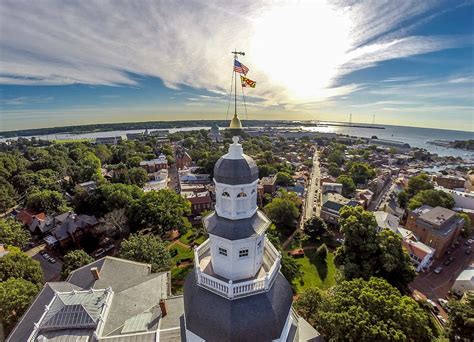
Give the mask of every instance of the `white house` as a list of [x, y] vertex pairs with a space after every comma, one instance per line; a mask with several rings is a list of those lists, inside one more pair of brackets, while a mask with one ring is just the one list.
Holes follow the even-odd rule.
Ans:
[[467, 291], [473, 291], [474, 289], [474, 264], [471, 264], [469, 267], [462, 271], [456, 279], [452, 287], [452, 291], [459, 294], [463, 294]]

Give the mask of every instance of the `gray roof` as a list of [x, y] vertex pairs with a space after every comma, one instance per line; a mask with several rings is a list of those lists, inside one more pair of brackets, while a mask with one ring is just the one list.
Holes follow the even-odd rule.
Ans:
[[228, 300], [201, 287], [196, 284], [195, 272], [191, 272], [186, 279], [184, 287], [184, 300], [186, 325], [187, 329], [209, 342], [234, 341], [244, 342], [249, 341], [256, 341], [263, 342], [278, 339], [283, 331], [292, 303], [292, 290], [287, 280], [279, 272], [271, 289], [267, 292], [262, 293], [238, 299]]
[[[39, 330], [41, 334], [54, 341], [63, 342], [82, 341], [95, 330], [91, 327], [96, 323], [97, 312], [95, 308], [96, 304], [100, 306], [100, 298], [89, 300], [80, 296], [89, 296], [89, 291], [85, 294], [78, 293], [74, 295], [60, 294], [55, 298], [55, 291], [64, 292], [74, 290], [104, 289], [110, 286], [114, 292], [107, 317], [105, 321], [102, 336], [119, 336], [125, 332], [129, 336], [119, 341], [148, 341], [145, 337], [147, 331], [156, 331], [161, 314], [159, 306], [159, 299], [168, 297], [170, 290], [170, 277], [169, 272], [151, 274], [149, 265], [111, 257], [105, 257], [72, 272], [66, 282], [47, 283], [34, 302], [9, 337], [8, 342], [26, 341], [34, 329], [34, 323], [38, 322], [45, 311], [45, 305], [51, 305], [48, 315], [43, 321], [46, 325], [46, 331]], [[94, 280], [90, 271], [91, 267], [98, 267], [100, 276], [99, 280]], [[169, 311], [174, 310], [178, 316], [183, 313], [182, 306], [177, 304], [177, 308], [170, 308]], [[144, 334], [142, 337], [132, 338], [132, 334]], [[93, 297], [95, 292], [90, 292]]]
[[74, 289], [81, 290], [81, 288], [72, 284], [65, 282], [58, 282], [56, 283], [52, 282], [45, 284], [33, 303], [25, 313], [7, 339], [7, 342], [26, 341], [34, 329], [34, 323], [38, 322], [43, 314], [45, 309], [45, 305], [49, 305], [55, 294], [55, 291], [70, 291]]
[[257, 180], [259, 172], [258, 168], [254, 160], [250, 157], [244, 154], [243, 155], [243, 159], [227, 159], [223, 157], [220, 158], [215, 165], [214, 170], [214, 178], [216, 182], [221, 183], [232, 185], [244, 184], [248, 184], [253, 182]]
[[[83, 288], [94, 288], [96, 289], [111, 286], [115, 293], [117, 290], [117, 286], [121, 286], [125, 283], [132, 281], [143, 281], [142, 277], [150, 274], [151, 270], [150, 265], [107, 256], [80, 268], [72, 272], [66, 280], [70, 283], [75, 284]], [[100, 276], [99, 280], [94, 280], [90, 269], [97, 266]]]
[[203, 219], [203, 222], [209, 234], [215, 235], [230, 240], [235, 240], [242, 239], [257, 235], [262, 235], [269, 226], [270, 226], [271, 222], [259, 209], [252, 217], [245, 219], [233, 220], [221, 217], [214, 212]]

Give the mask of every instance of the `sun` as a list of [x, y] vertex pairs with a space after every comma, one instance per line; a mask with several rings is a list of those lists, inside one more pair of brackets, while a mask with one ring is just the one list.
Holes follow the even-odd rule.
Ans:
[[346, 55], [350, 48], [350, 37], [351, 23], [347, 14], [342, 10], [323, 2], [314, 3], [299, 3], [273, 7], [268, 11], [263, 11], [254, 19], [254, 32], [251, 39], [252, 60], [272, 81], [286, 89], [290, 98], [297, 100], [316, 100], [323, 99], [337, 74], [338, 69], [346, 60]]

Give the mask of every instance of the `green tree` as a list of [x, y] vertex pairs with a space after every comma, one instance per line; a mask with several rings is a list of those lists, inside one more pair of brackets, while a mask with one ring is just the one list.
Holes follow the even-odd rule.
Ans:
[[91, 263], [95, 260], [83, 250], [74, 250], [67, 253], [64, 258], [64, 262], [62, 267], [61, 276], [62, 279], [66, 279], [72, 271], [76, 269]]
[[341, 174], [341, 170], [339, 166], [338, 165], [334, 163], [330, 163], [328, 166], [328, 172], [331, 176], [336, 177], [337, 177]]
[[456, 300], [454, 299], [449, 301], [450, 312], [447, 326], [447, 330], [450, 340], [455, 341], [459, 340], [470, 341], [474, 340], [474, 292], [468, 291], [461, 300]]
[[432, 190], [423, 190], [419, 191], [416, 195], [409, 200], [408, 205], [408, 209], [413, 210], [423, 205], [428, 205], [434, 207], [439, 206], [451, 209], [454, 207], [455, 201], [451, 195], [440, 190], [430, 189]]
[[113, 184], [103, 184], [97, 189], [94, 201], [100, 208], [99, 211], [106, 212], [114, 210], [114, 209], [129, 208], [131, 207], [134, 201], [141, 199], [144, 193], [142, 189], [135, 185], [129, 185], [118, 183]]
[[61, 213], [69, 210], [70, 209], [67, 205], [64, 197], [61, 193], [57, 191], [47, 190], [39, 190], [32, 193], [27, 196], [27, 207], [34, 210], [40, 211], [44, 211], [49, 214], [56, 213]]
[[14, 188], [7, 180], [0, 176], [0, 213], [4, 213], [5, 212], [16, 204], [16, 192]]
[[331, 163], [335, 164], [339, 166], [340, 166], [344, 163], [344, 159], [342, 153], [338, 151], [332, 151], [328, 156], [328, 162]]
[[300, 214], [300, 212], [296, 204], [291, 200], [286, 198], [276, 197], [264, 207], [264, 211], [269, 217], [276, 225], [278, 227], [290, 227], [294, 226], [295, 222], [298, 218]]
[[40, 288], [36, 285], [26, 280], [18, 278], [9, 278], [8, 280], [0, 282], [0, 312], [1, 322], [6, 330], [5, 333], [9, 334], [19, 319], [29, 306], [38, 293]]
[[104, 144], [100, 144], [95, 146], [94, 150], [94, 154], [98, 157], [102, 164], [106, 164], [111, 162], [112, 160], [113, 154], [109, 147]]
[[341, 176], [337, 177], [337, 182], [342, 184], [342, 195], [344, 196], [348, 196], [352, 194], [356, 190], [356, 186], [352, 178], [346, 175], [339, 175]]
[[472, 223], [470, 218], [468, 214], [461, 212], [457, 214], [460, 217], [464, 219], [464, 223], [461, 234], [464, 238], [468, 238], [471, 235], [472, 231]]
[[31, 238], [30, 232], [26, 230], [24, 226], [17, 221], [12, 218], [8, 218], [6, 219], [0, 219], [0, 243], [6, 245], [18, 247], [21, 249], [27, 245]]
[[152, 191], [145, 193], [141, 199], [134, 202], [131, 208], [129, 220], [130, 219], [131, 226], [146, 227], [151, 227], [157, 235], [161, 236], [165, 233], [175, 229], [177, 229], [183, 232], [190, 228], [190, 224], [188, 220], [185, 216], [190, 215], [191, 211], [191, 206], [190, 202], [178, 194], [167, 189], [156, 191]]
[[410, 297], [401, 295], [399, 291], [382, 278], [371, 278], [367, 281], [357, 279], [350, 281], [343, 281], [327, 292], [315, 289], [311, 289], [304, 292], [297, 301], [295, 305], [299, 313], [330, 341], [346, 341], [349, 336], [351, 341], [430, 341], [433, 335], [430, 325], [429, 315]]
[[409, 197], [408, 193], [404, 190], [400, 191], [397, 196], [399, 206], [402, 208], [406, 208], [406, 207], [408, 203]]
[[172, 259], [166, 244], [160, 238], [150, 235], [143, 235], [133, 234], [126, 240], [122, 241], [119, 256], [125, 259], [140, 262], [151, 264], [152, 268], [152, 272], [167, 270], [171, 267]]
[[148, 180], [148, 176], [147, 171], [140, 167], [134, 167], [128, 170], [128, 175], [130, 183], [130, 184], [134, 184], [140, 187], [143, 187]]
[[405, 290], [408, 283], [414, 279], [415, 273], [410, 258], [406, 252], [402, 247], [402, 240], [400, 236], [386, 228], [378, 234], [376, 233], [377, 224], [373, 213], [363, 210], [362, 207], [346, 207], [342, 208], [340, 212], [341, 216], [340, 222], [341, 226], [341, 231], [345, 234], [345, 239], [341, 247], [336, 251], [335, 263], [342, 269], [342, 273], [345, 278], [349, 280], [356, 278], [368, 279], [373, 276], [382, 277], [400, 289]]
[[275, 169], [272, 165], [266, 164], [262, 164], [264, 165], [259, 165], [259, 177], [261, 178], [266, 177], [270, 175], [276, 174], [277, 172], [276, 167]]
[[367, 163], [361, 162], [354, 162], [356, 163], [352, 163], [349, 169], [349, 172], [355, 184], [364, 184], [369, 180], [375, 177], [376, 173], [375, 172]]
[[361, 206], [353, 207], [346, 206], [340, 209], [340, 229], [344, 234], [345, 239], [342, 245], [337, 249], [335, 259], [335, 264], [341, 268], [342, 272], [346, 279], [361, 278], [367, 279], [374, 275], [378, 255], [377, 250], [377, 223], [374, 216], [371, 212], [365, 211]]
[[281, 267], [281, 271], [282, 273], [289, 282], [292, 283], [294, 279], [299, 278], [297, 277], [301, 276], [300, 264], [297, 263], [293, 257], [289, 256], [286, 252], [282, 252]]
[[323, 233], [327, 231], [327, 226], [325, 222], [319, 217], [315, 216], [305, 222], [304, 225], [304, 231], [311, 239], [315, 240], [320, 237]]
[[325, 260], [327, 256], [328, 252], [328, 248], [327, 248], [326, 244], [323, 243], [321, 246], [319, 246], [316, 252], [320, 259]]
[[388, 229], [384, 229], [378, 236], [378, 249], [377, 268], [374, 275], [384, 278], [391, 284], [402, 290], [406, 290], [409, 283], [413, 281], [416, 276], [414, 267], [408, 254], [402, 247], [402, 237], [399, 235]]
[[116, 209], [112, 211], [105, 214], [103, 218], [100, 219], [100, 224], [95, 228], [97, 233], [101, 234], [105, 234], [107, 236], [112, 236], [118, 239], [120, 239], [129, 234], [130, 227], [129, 227], [125, 209]]
[[409, 179], [407, 189], [408, 197], [411, 198], [417, 194], [419, 192], [423, 190], [429, 190], [434, 188], [433, 184], [430, 181], [430, 180], [429, 176], [425, 173], [421, 173], [420, 175], [414, 176]]
[[21, 278], [31, 282], [35, 284], [41, 284], [43, 281], [43, 272], [39, 262], [33, 259], [18, 249], [13, 247], [8, 248], [9, 253], [4, 256], [0, 260], [0, 282], [5, 281], [10, 278]]
[[290, 186], [294, 185], [294, 181], [290, 174], [289, 174], [285, 172], [278, 172], [276, 175], [277, 179], [276, 180], [277, 185], [282, 186]]
[[92, 152], [88, 152], [83, 154], [77, 164], [76, 163], [77, 169], [77, 177], [79, 182], [84, 182], [92, 180], [98, 180], [102, 178], [101, 169], [101, 162], [99, 158]]

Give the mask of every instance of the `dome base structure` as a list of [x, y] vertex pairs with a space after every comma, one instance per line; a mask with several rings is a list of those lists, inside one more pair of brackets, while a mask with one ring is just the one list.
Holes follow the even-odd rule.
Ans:
[[188, 341], [206, 341], [210, 342], [235, 341], [243, 342], [248, 341], [287, 341], [285, 334], [287, 328], [291, 321], [292, 288], [282, 274], [278, 275], [270, 291], [255, 295], [234, 300], [228, 300], [197, 285], [195, 273], [191, 272], [186, 279], [184, 287], [184, 295], [185, 319]]

